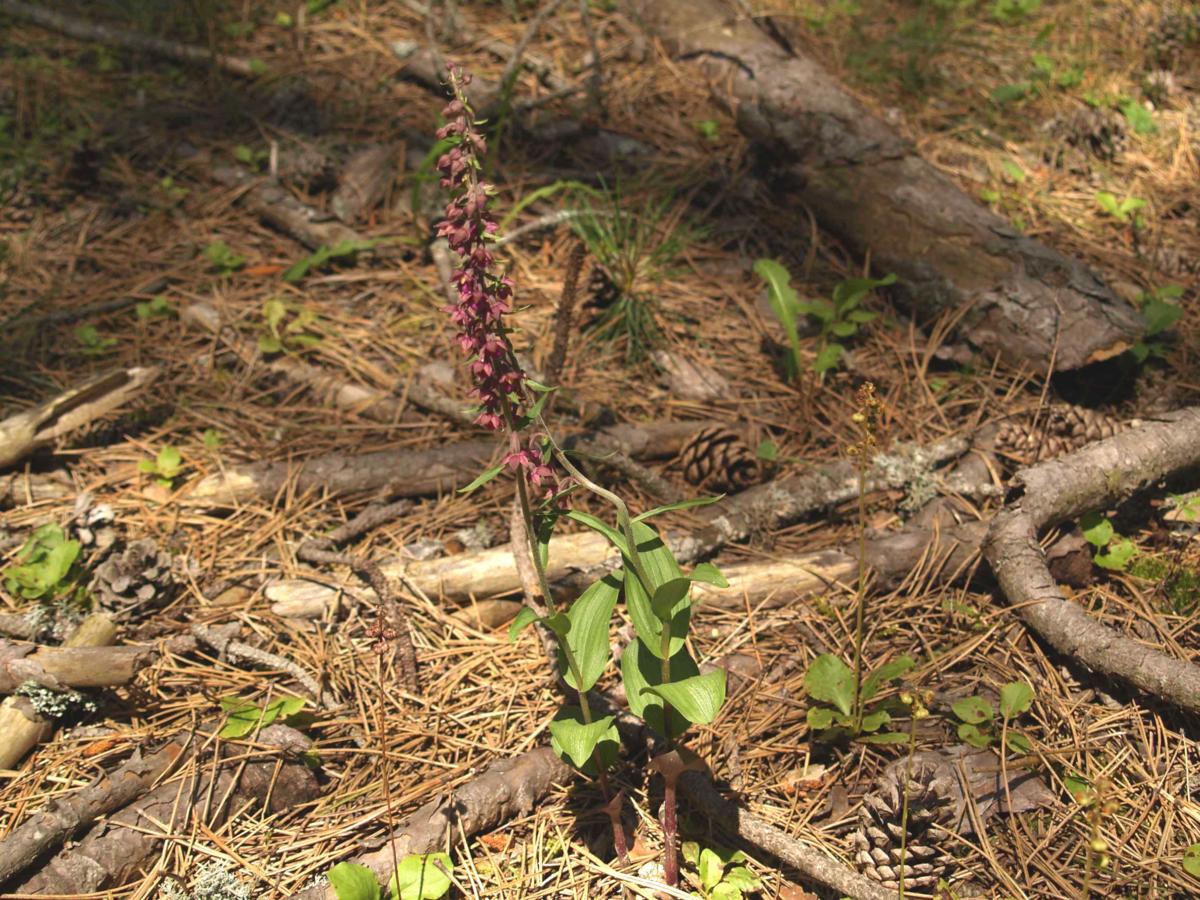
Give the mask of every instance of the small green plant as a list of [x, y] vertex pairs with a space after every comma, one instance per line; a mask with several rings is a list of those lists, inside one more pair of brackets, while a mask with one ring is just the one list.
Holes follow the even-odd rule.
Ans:
[[1000, 695], [1000, 710], [1001, 720], [998, 731], [995, 719], [995, 709], [989, 701], [979, 696], [966, 697], [955, 701], [950, 708], [960, 721], [957, 731], [959, 738], [972, 746], [984, 748], [994, 745], [1003, 745], [1011, 752], [1025, 754], [1032, 752], [1032, 745], [1026, 736], [1010, 729], [1010, 723], [1030, 708], [1034, 695], [1032, 687], [1024, 682], [1013, 682], [1003, 686]]
[[178, 185], [173, 177], [168, 175], [163, 177], [159, 183], [159, 188], [172, 205], [178, 203], [188, 196], [190, 192], [188, 188]]
[[84, 354], [91, 356], [98, 356], [108, 354], [117, 346], [118, 342], [116, 338], [102, 335], [94, 325], [88, 324], [81, 324], [74, 329], [74, 337], [80, 345]]
[[746, 867], [747, 857], [743, 852], [715, 846], [702, 848], [697, 842], [689, 841], [682, 844], [682, 856], [695, 872], [688, 872], [687, 878], [696, 888], [702, 900], [739, 900], [760, 888], [762, 882]]
[[672, 272], [680, 257], [701, 231], [682, 222], [683, 208], [672, 204], [668, 198], [649, 198], [636, 208], [626, 205], [618, 189], [596, 201], [589, 195], [582, 195], [580, 214], [572, 220], [572, 227], [602, 268], [612, 286], [614, 299], [599, 315], [594, 327], [604, 340], [624, 340], [626, 360], [638, 362], [662, 338], [655, 287]]
[[1100, 191], [1095, 196], [1096, 203], [1101, 209], [1118, 222], [1125, 224], [1132, 224], [1134, 228], [1141, 229], [1144, 225], [1144, 220], [1135, 213], [1147, 205], [1147, 200], [1131, 196], [1119, 200], [1113, 193], [1106, 191]]
[[302, 351], [317, 346], [321, 340], [320, 336], [308, 332], [318, 319], [316, 313], [307, 308], [296, 309], [280, 298], [272, 298], [265, 302], [263, 308], [264, 327], [258, 336], [257, 343], [260, 351], [267, 354]]
[[165, 489], [171, 489], [183, 468], [182, 456], [179, 450], [171, 445], [164, 445], [159, 451], [153, 460], [141, 460], [138, 464], [138, 470], [143, 473], [153, 475], [157, 484]]
[[896, 275], [890, 274], [881, 279], [861, 278], [846, 279], [835, 286], [830, 299], [801, 300], [790, 282], [790, 274], [782, 264], [770, 259], [758, 259], [753, 270], [767, 282], [769, 301], [788, 338], [791, 352], [787, 362], [788, 379], [795, 380], [802, 370], [802, 348], [799, 323], [802, 317], [809, 319], [818, 337], [817, 353], [809, 368], [819, 376], [838, 365], [845, 351], [842, 341], [854, 337], [862, 326], [876, 319], [878, 314], [861, 308], [861, 303], [873, 289], [895, 283]]
[[148, 301], [138, 302], [135, 307], [135, 311], [138, 318], [144, 320], [169, 316], [175, 312], [173, 304], [164, 295], [157, 295]]
[[246, 145], [239, 144], [233, 149], [232, 154], [237, 161], [256, 172], [261, 171], [264, 165], [269, 159], [269, 151], [265, 149], [254, 149]]
[[1174, 325], [1184, 313], [1182, 307], [1176, 301], [1184, 295], [1184, 288], [1176, 284], [1168, 284], [1140, 294], [1139, 298], [1141, 315], [1144, 323], [1144, 333], [1142, 339], [1135, 343], [1128, 352], [1139, 365], [1151, 357], [1166, 359], [1167, 349], [1163, 340], [1155, 340]]
[[236, 254], [224, 240], [217, 240], [206, 246], [202, 254], [206, 261], [210, 264], [211, 268], [223, 275], [228, 275], [242, 268], [248, 259], [243, 255]]
[[1040, 10], [1043, 0], [995, 0], [991, 7], [992, 14], [998, 21], [1010, 25], [1020, 23]]
[[[438, 900], [448, 893], [452, 884], [453, 866], [449, 854], [442, 852], [425, 854], [410, 854], [400, 861], [389, 884], [389, 900]], [[338, 900], [382, 900], [382, 891], [371, 868], [356, 863], [342, 862], [332, 867], [327, 874]]]
[[711, 141], [715, 141], [719, 140], [720, 134], [719, 124], [716, 120], [710, 119], [702, 119], [694, 122], [694, 126], [697, 132], [706, 140]]
[[81, 547], [78, 541], [68, 539], [63, 529], [55, 523], [47, 523], [36, 529], [15, 557], [15, 561], [5, 571], [4, 586], [6, 591], [16, 597], [45, 602], [66, 599], [84, 600], [87, 594], [79, 583], [82, 573], [79, 563]]
[[209, 428], [202, 433], [202, 442], [204, 447], [208, 450], [213, 452], [217, 451], [223, 442], [223, 437], [217, 429]]
[[810, 697], [826, 705], [810, 707], [807, 714], [808, 725], [821, 740], [832, 741], [848, 737], [871, 743], [901, 743], [909, 740], [906, 734], [881, 731], [890, 723], [892, 704], [870, 704], [886, 685], [900, 678], [914, 667], [915, 661], [907, 655], [903, 655], [875, 669], [862, 681], [861, 688], [856, 688], [855, 672], [841, 659], [831, 654], [823, 654], [815, 659], [806, 673], [804, 683]]
[[1095, 548], [1094, 562], [1100, 567], [1114, 571], [1123, 571], [1127, 569], [1136, 552], [1136, 546], [1133, 541], [1116, 533], [1111, 520], [1096, 511], [1085, 514], [1080, 520], [1079, 525], [1085, 540]]
[[1182, 857], [1181, 866], [1186, 873], [1196, 878], [1200, 878], [1200, 842], [1187, 847]]
[[1152, 112], [1140, 102], [1132, 98], [1124, 97], [1118, 101], [1118, 107], [1125, 118], [1131, 130], [1137, 135], [1149, 135], [1157, 133], [1158, 128]]
[[319, 271], [334, 261], [351, 261], [361, 252], [372, 249], [381, 242], [373, 239], [360, 241], [350, 240], [343, 241], [331, 246], [322, 246], [311, 254], [299, 260], [287, 269], [282, 276], [285, 281], [291, 283], [299, 282], [311, 272]]
[[286, 724], [303, 726], [311, 721], [311, 717], [301, 713], [307, 702], [300, 697], [284, 697], [273, 700], [261, 707], [246, 699], [234, 696], [220, 698], [220, 705], [226, 716], [226, 721], [219, 733], [220, 738], [235, 739], [243, 737], [278, 720]]

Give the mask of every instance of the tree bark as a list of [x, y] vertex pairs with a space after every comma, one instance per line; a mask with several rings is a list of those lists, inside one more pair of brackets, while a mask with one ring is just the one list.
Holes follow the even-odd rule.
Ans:
[[754, 23], [720, 0], [630, 0], [629, 6], [680, 60], [690, 60], [707, 78], [715, 100], [733, 110], [740, 131], [772, 154], [801, 183], [800, 198], [822, 225], [871, 259], [877, 271], [898, 273], [910, 304], [921, 316], [930, 318], [967, 303], [972, 307], [959, 326], [963, 336], [983, 352], [1042, 371], [1074, 369], [1121, 353], [1142, 330], [1138, 315], [1087, 266], [1015, 231], [1007, 221], [978, 204], [917, 154], [916, 149], [861, 104], [813, 59], [781, 48]]

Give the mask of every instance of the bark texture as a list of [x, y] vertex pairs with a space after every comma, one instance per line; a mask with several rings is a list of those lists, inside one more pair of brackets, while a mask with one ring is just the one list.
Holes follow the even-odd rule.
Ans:
[[16, 894], [78, 896], [127, 882], [151, 862], [163, 837], [190, 833], [196, 821], [214, 828], [231, 815], [264, 803], [270, 812], [279, 812], [318, 797], [319, 785], [315, 774], [295, 756], [312, 743], [300, 733], [280, 724], [263, 729], [253, 743], [259, 748], [246, 757], [244, 744], [222, 745], [221, 762], [204, 761], [182, 778], [165, 783], [92, 828], [78, 844], [55, 855], [39, 872], [15, 887]]
[[[444, 848], [447, 839], [457, 839], [461, 833], [468, 837], [491, 830], [510, 819], [527, 814], [555, 785], [567, 783], [574, 773], [547, 746], [494, 762], [478, 777], [449, 794], [435, 798], [408, 817], [393, 834], [395, 858], [402, 859], [409, 854], [427, 853]], [[391, 841], [380, 849], [355, 859], [356, 863], [369, 867], [382, 883], [390, 877], [393, 864], [393, 848]], [[337, 900], [332, 887], [321, 885], [293, 894], [290, 900]]]
[[1041, 371], [1074, 369], [1124, 351], [1142, 328], [1138, 316], [1089, 267], [1015, 231], [1005, 220], [975, 202], [917, 153], [914, 147], [863, 106], [814, 60], [781, 47], [733, 4], [717, 0], [630, 0], [629, 6], [678, 58], [691, 61], [708, 79], [714, 99], [734, 111], [740, 131], [771, 153], [800, 183], [801, 198], [822, 225], [864, 254], [869, 251], [877, 271], [898, 273], [915, 310], [930, 317], [968, 302], [972, 308], [960, 326], [962, 335], [982, 351]]
[[11, 693], [24, 682], [31, 681], [50, 689], [106, 687], [128, 684], [142, 667], [151, 661], [153, 654], [150, 649], [134, 647], [48, 647], [0, 640], [0, 693]]
[[1121, 680], [1141, 690], [1192, 711], [1200, 710], [1200, 666], [1168, 655], [1103, 625], [1063, 594], [1051, 574], [1037, 537], [1040, 529], [1117, 503], [1165, 478], [1200, 466], [1200, 408], [1188, 408], [1085, 448], [1073, 454], [1025, 469], [1016, 476], [1013, 501], [992, 520], [984, 550], [1004, 593], [1024, 622], [1059, 652], [1074, 659], [1095, 672]]

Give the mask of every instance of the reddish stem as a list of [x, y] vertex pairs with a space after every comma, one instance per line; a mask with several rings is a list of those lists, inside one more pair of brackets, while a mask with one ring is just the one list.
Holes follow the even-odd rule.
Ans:
[[667, 885], [675, 888], [679, 882], [679, 869], [677, 849], [676, 784], [674, 779], [664, 779], [664, 796], [661, 814], [661, 824], [663, 829], [664, 845], [664, 878]]

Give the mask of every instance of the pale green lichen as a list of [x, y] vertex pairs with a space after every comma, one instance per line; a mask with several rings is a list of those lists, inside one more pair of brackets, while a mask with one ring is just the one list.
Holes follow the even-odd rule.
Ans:
[[211, 860], [198, 866], [191, 892], [185, 892], [174, 879], [167, 880], [160, 886], [159, 900], [251, 900], [251, 890], [230, 871], [229, 863], [222, 860]]
[[69, 719], [76, 720], [96, 711], [97, 707], [94, 701], [80, 692], [69, 690], [58, 691], [47, 688], [33, 681], [26, 681], [15, 690], [14, 694], [28, 698], [35, 711], [45, 718], [57, 722]]

